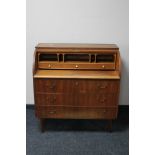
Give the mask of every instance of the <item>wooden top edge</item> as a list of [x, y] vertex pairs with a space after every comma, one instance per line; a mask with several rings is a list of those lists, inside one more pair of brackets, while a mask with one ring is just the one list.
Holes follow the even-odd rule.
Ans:
[[49, 70], [51, 71], [45, 70], [38, 70], [34, 76], [32, 77], [37, 78], [61, 78], [59, 79], [63, 78], [64, 80], [64, 78], [68, 79], [66, 78], [83, 79], [120, 79], [119, 73], [118, 71], [110, 72], [112, 71], [107, 72], [106, 70], [106, 72], [102, 71], [87, 71], [87, 74], [85, 74], [85, 71], [73, 71], [61, 70], [61, 72], [57, 70]]
[[100, 78], [102, 77], [91, 77], [87, 76], [79, 77], [73, 77], [67, 76], [63, 77], [57, 76], [53, 77], [45, 76], [34, 76], [34, 78], [38, 79], [36, 78], [41, 78], [45, 79], [43, 78], [54, 79], [111, 79], [112, 80], [113, 79], [118, 80], [121, 78], [117, 76], [110, 77], [112, 76], [107, 76]]
[[74, 48], [79, 49], [110, 49], [117, 50], [120, 48], [115, 44], [89, 44], [73, 43], [39, 43], [35, 48], [39, 49], [41, 48], [45, 49], [48, 48], [57, 49], [55, 48], [60, 48], [64, 49], [62, 48], [69, 49], [76, 49]]

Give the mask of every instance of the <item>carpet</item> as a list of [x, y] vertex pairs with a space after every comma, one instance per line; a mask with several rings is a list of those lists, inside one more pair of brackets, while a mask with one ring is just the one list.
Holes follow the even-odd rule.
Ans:
[[46, 120], [46, 129], [44, 133], [41, 133], [40, 128], [39, 120], [35, 117], [34, 112], [34, 108], [28, 108], [27, 106], [26, 111], [27, 116], [26, 121], [26, 151], [27, 155], [129, 155], [129, 131], [128, 118], [124, 117], [126, 115], [119, 115], [118, 119], [113, 122], [113, 132], [108, 132], [104, 130], [104, 126], [106, 125], [106, 121], [100, 120]]

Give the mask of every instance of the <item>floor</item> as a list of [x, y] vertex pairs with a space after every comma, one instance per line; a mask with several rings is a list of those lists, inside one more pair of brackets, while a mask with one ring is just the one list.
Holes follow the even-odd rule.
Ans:
[[128, 117], [123, 114], [118, 116], [118, 120], [113, 122], [113, 132], [107, 132], [104, 128], [107, 122], [102, 120], [103, 121], [85, 120], [46, 120], [46, 131], [41, 134], [39, 121], [34, 115], [34, 108], [30, 107], [26, 108], [27, 117], [26, 122], [27, 126], [26, 130], [27, 146], [27, 155], [129, 155], [129, 132]]

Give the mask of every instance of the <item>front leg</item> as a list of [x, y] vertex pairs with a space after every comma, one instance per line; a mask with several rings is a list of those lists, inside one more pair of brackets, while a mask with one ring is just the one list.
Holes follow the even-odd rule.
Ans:
[[112, 119], [108, 120], [107, 121], [106, 128], [105, 126], [106, 131], [111, 132], [112, 132]]
[[45, 119], [41, 118], [40, 120], [40, 124], [41, 132], [43, 133], [45, 130], [44, 126], [45, 124]]

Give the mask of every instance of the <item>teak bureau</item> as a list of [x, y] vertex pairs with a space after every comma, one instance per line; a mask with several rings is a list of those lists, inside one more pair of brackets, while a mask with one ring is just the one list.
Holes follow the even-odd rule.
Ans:
[[117, 45], [111, 44], [59, 44], [41, 43], [36, 46], [34, 55], [33, 76], [34, 89], [35, 109], [35, 113], [36, 117], [40, 119], [41, 123], [41, 130], [44, 131], [43, 123], [46, 118], [61, 119], [100, 119], [113, 120], [117, 118], [118, 108], [119, 93], [120, 81], [120, 71], [121, 63], [119, 49]]

